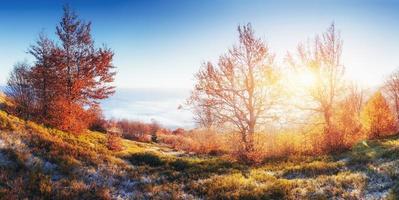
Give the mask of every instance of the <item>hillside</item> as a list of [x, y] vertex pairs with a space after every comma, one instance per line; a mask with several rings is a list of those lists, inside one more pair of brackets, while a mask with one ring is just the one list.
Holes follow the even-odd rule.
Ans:
[[350, 199], [375, 199], [396, 198], [395, 193], [399, 191], [398, 177], [399, 153], [399, 138], [395, 137], [387, 139], [363, 142], [354, 147], [351, 151], [336, 156], [310, 157], [270, 161], [261, 166], [251, 167], [216, 157], [199, 157], [177, 152], [165, 146], [123, 140], [125, 150], [118, 152], [109, 151], [106, 147], [106, 137], [103, 133], [92, 132], [79, 136], [53, 129], [45, 128], [32, 122], [26, 122], [0, 110], [0, 199], [17, 199], [21, 198], [36, 199], [227, 199], [323, 199], [327, 198]]

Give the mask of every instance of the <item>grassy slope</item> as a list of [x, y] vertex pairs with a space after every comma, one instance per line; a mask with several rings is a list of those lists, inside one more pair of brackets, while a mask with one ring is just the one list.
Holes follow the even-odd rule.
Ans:
[[257, 167], [250, 167], [215, 157], [198, 157], [181, 154], [163, 146], [124, 140], [125, 151], [111, 152], [106, 147], [106, 140], [104, 134], [93, 132], [79, 136], [52, 129], [48, 129], [34, 123], [23, 121], [0, 110], [0, 199], [15, 199], [19, 197], [27, 197], [31, 199], [112, 199], [116, 198], [129, 199], [195, 199], [204, 197], [208, 199], [324, 199], [328, 198], [363, 199], [395, 198], [395, 192], [399, 192], [399, 186], [396, 182], [399, 174], [399, 138], [395, 137], [382, 140], [370, 141], [358, 144], [353, 150], [339, 155], [318, 157], [308, 157], [273, 161]]

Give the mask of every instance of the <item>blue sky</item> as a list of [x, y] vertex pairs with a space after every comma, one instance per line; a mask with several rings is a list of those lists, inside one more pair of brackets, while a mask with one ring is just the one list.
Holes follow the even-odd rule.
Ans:
[[[134, 91], [151, 87], [155, 91], [182, 91], [187, 94], [193, 83], [193, 75], [203, 61], [209, 60], [213, 61], [237, 40], [236, 25], [251, 22], [258, 36], [263, 37], [269, 44], [272, 50], [276, 52], [278, 59], [283, 58], [288, 50], [294, 50], [297, 44], [322, 32], [334, 21], [341, 32], [344, 42], [344, 62], [348, 76], [366, 86], [378, 86], [386, 76], [399, 66], [399, 1], [353, 1], [349, 0], [279, 1], [210, 0], [130, 1], [115, 0], [103, 1], [86, 0], [76, 1], [39, 1], [16, 1], [6, 0], [0, 2], [0, 85], [4, 85], [12, 65], [19, 61], [32, 59], [25, 52], [42, 31], [54, 38], [55, 27], [62, 14], [62, 5], [68, 3], [84, 20], [92, 21], [92, 32], [98, 46], [104, 43], [115, 51], [114, 63], [117, 69], [116, 85], [120, 88], [130, 88]], [[122, 114], [118, 117], [130, 117], [140, 109], [134, 107]], [[177, 106], [171, 104], [153, 112], [153, 116], [165, 109], [176, 109]], [[170, 98], [185, 100], [184, 95], [170, 93]], [[153, 105], [158, 104], [163, 99], [153, 99]], [[135, 118], [142, 119], [137, 114]]]

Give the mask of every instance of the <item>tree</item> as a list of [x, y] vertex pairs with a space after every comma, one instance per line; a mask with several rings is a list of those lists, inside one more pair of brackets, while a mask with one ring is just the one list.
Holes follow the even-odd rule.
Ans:
[[333, 121], [334, 110], [336, 107], [344, 90], [344, 83], [343, 79], [344, 71], [344, 67], [341, 62], [341, 56], [343, 43], [338, 32], [337, 32], [334, 24], [333, 23], [322, 36], [323, 37], [316, 36], [313, 44], [311, 45], [305, 46], [301, 44], [298, 47], [296, 59], [289, 54], [288, 56], [288, 60], [291, 65], [298, 69], [308, 69], [314, 74], [316, 81], [313, 87], [309, 89], [308, 94], [310, 98], [309, 104], [300, 109], [310, 110], [321, 115], [322, 114], [326, 149], [330, 151], [335, 149], [334, 138], [336, 132], [333, 127]]
[[49, 120], [57, 116], [50, 116], [51, 109], [58, 109], [54, 107], [54, 103], [56, 98], [61, 95], [62, 92], [57, 89], [62, 87], [59, 80], [59, 76], [61, 69], [59, 69], [55, 62], [57, 57], [57, 49], [55, 44], [43, 34], [40, 34], [39, 38], [35, 45], [32, 45], [28, 52], [35, 58], [35, 62], [33, 66], [30, 71], [30, 77], [34, 91], [35, 98], [37, 102], [37, 112], [35, 117], [37, 121], [47, 124], [49, 124]]
[[336, 139], [341, 140], [337, 143], [340, 143], [346, 148], [357, 142], [362, 136], [361, 132], [362, 126], [360, 119], [360, 115], [363, 104], [363, 98], [364, 92], [355, 85], [351, 85], [348, 89], [348, 93], [341, 102], [338, 103], [337, 114], [335, 118], [335, 126], [337, 129], [337, 133], [342, 135]]
[[93, 112], [99, 104], [99, 100], [107, 98], [114, 93], [115, 87], [111, 85], [115, 77], [114, 66], [112, 65], [113, 53], [110, 49], [105, 47], [101, 48], [96, 48], [90, 33], [92, 24], [84, 22], [77, 18], [77, 15], [67, 7], [64, 7], [64, 14], [60, 23], [56, 28], [56, 33], [59, 39], [60, 45], [57, 44], [41, 34], [36, 44], [31, 46], [29, 52], [35, 59], [33, 67], [20, 67], [14, 71], [9, 80], [9, 95], [15, 97], [20, 108], [24, 108], [22, 112], [28, 114], [31, 110], [26, 107], [33, 102], [27, 102], [27, 97], [32, 98], [35, 102], [37, 112], [35, 118], [36, 121], [64, 130], [72, 132], [79, 133], [90, 125]]
[[14, 68], [11, 73], [7, 83], [7, 87], [5, 93], [12, 100], [15, 107], [14, 110], [15, 114], [21, 117], [26, 119], [30, 119], [34, 113], [35, 109], [34, 95], [34, 91], [30, 77], [30, 66], [26, 63], [19, 63], [14, 66]]
[[379, 91], [374, 94], [366, 104], [361, 114], [361, 118], [364, 126], [369, 134], [369, 137], [376, 138], [393, 133], [396, 128], [395, 117], [390, 108], [388, 103], [380, 91]]
[[386, 80], [384, 90], [385, 88], [386, 92], [390, 99], [393, 103], [396, 115], [396, 120], [399, 121], [399, 70], [395, 72]]
[[[91, 23], [85, 23], [77, 18], [77, 15], [67, 7], [64, 7], [64, 14], [60, 23], [57, 27], [57, 34], [62, 46], [58, 48], [60, 55], [56, 61], [59, 72], [58, 80], [62, 82], [62, 87], [57, 89], [61, 92], [56, 104], [58, 105], [57, 114], [58, 118], [53, 120], [55, 124], [65, 130], [72, 130], [74, 125], [84, 120], [85, 113], [83, 108], [89, 106], [98, 104], [98, 100], [107, 98], [114, 93], [114, 86], [109, 85], [114, 81], [115, 72], [111, 71], [114, 67], [112, 65], [113, 52], [107, 48], [102, 48], [96, 49], [90, 33], [91, 29]], [[81, 131], [81, 128], [76, 129]]]
[[157, 143], [155, 142], [159, 142], [158, 141], [157, 133], [160, 128], [160, 126], [158, 122], [154, 119], [151, 120], [152, 122], [150, 126], [151, 140], [151, 141]]
[[277, 71], [274, 66], [274, 56], [270, 51], [266, 43], [261, 39], [255, 37], [251, 24], [238, 27], [239, 39], [239, 44], [229, 49], [227, 53], [219, 57], [219, 62], [215, 65], [210, 62], [204, 63], [195, 77], [197, 82], [188, 103], [192, 106], [194, 112], [197, 112], [198, 116], [206, 115], [205, 119], [212, 119], [214, 124], [223, 125], [231, 128], [240, 133], [244, 152], [249, 152], [253, 150], [254, 140], [253, 136], [259, 125], [264, 124], [269, 120], [273, 119], [273, 107], [277, 103], [278, 91], [276, 88], [277, 84]]

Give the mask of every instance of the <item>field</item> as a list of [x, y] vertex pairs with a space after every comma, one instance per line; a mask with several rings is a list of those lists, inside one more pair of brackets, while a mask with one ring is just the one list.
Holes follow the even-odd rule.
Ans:
[[117, 152], [107, 150], [105, 134], [93, 132], [78, 136], [57, 130], [45, 128], [32, 122], [26, 122], [0, 110], [0, 170], [0, 198], [5, 199], [27, 198], [32, 199], [187, 199], [381, 199], [396, 199], [399, 191], [398, 177], [399, 173], [399, 137], [394, 137], [370, 141], [364, 141], [358, 144], [351, 150], [342, 154], [316, 157], [299, 157], [274, 160], [270, 160], [258, 166], [248, 166], [231, 161], [223, 157], [199, 156], [173, 150], [164, 145], [145, 143], [123, 140], [124, 150]]

